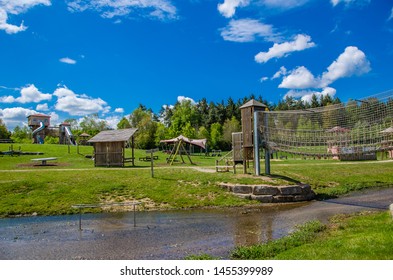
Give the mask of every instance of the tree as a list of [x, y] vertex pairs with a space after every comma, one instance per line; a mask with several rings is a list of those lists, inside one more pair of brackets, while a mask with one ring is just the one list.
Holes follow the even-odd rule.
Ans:
[[97, 134], [101, 131], [110, 129], [108, 123], [104, 120], [99, 119], [98, 114], [90, 114], [92, 115], [85, 116], [81, 122], [80, 123], [80, 128], [85, 132], [93, 136]]
[[0, 139], [9, 139], [11, 135], [2, 119], [0, 119]]
[[198, 125], [198, 112], [196, 106], [192, 104], [190, 100], [183, 100], [182, 102], [178, 102], [175, 106], [173, 110], [173, 114], [171, 119], [170, 134], [171, 137], [177, 137], [178, 135], [183, 133], [185, 128], [190, 126], [194, 128], [195, 130]]
[[211, 147], [214, 149], [220, 149], [222, 144], [223, 138], [223, 132], [222, 125], [219, 123], [215, 123], [211, 125], [211, 131], [210, 133], [211, 137], [210, 141], [211, 143]]
[[123, 117], [119, 122], [117, 125], [117, 129], [122, 129], [131, 128], [131, 125], [129, 121], [126, 117]]
[[30, 127], [25, 126], [22, 128], [18, 126], [16, 126], [13, 131], [11, 137], [11, 139], [18, 143], [31, 143], [31, 130], [28, 128]]
[[240, 123], [236, 118], [235, 116], [232, 116], [232, 118], [226, 120], [223, 126], [223, 140], [226, 146], [225, 148], [228, 149], [228, 147], [231, 147], [232, 139], [232, 133], [235, 132], [239, 132], [241, 131], [241, 127]]
[[141, 149], [150, 149], [156, 147], [156, 139], [157, 123], [153, 119], [153, 113], [144, 106], [141, 105], [131, 113], [130, 118], [130, 122], [133, 127], [138, 129], [138, 131], [135, 138], [136, 146]]

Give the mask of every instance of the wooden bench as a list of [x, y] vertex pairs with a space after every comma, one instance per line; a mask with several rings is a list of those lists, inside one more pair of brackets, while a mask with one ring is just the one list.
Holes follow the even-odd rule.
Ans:
[[44, 166], [48, 165], [47, 164], [47, 161], [52, 161], [57, 160], [57, 157], [49, 157], [47, 158], [42, 158], [30, 159], [33, 161], [41, 161], [41, 165]]

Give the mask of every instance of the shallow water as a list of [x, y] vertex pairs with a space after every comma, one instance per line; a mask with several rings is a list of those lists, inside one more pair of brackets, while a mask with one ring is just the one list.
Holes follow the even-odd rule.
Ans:
[[256, 244], [284, 236], [298, 225], [310, 220], [317, 219], [325, 222], [333, 215], [341, 213], [349, 213], [367, 210], [377, 211], [388, 208], [389, 203], [393, 203], [393, 189], [386, 189], [378, 191], [365, 192], [338, 199], [322, 202], [318, 201], [279, 205], [262, 205], [256, 208], [241, 208], [152, 212], [136, 212], [136, 227], [134, 227], [134, 217], [132, 212], [117, 213], [87, 214], [82, 214], [82, 231], [79, 231], [79, 215], [39, 217], [29, 217], [6, 219], [0, 219], [0, 259], [158, 259], [182, 259], [188, 255], [206, 253], [223, 258], [228, 258], [230, 252], [235, 246]]

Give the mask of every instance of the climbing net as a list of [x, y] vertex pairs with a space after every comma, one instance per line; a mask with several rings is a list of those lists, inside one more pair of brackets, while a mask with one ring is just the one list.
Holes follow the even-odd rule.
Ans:
[[262, 145], [272, 151], [278, 151], [307, 156], [322, 157], [330, 157], [342, 159], [375, 159], [377, 151], [393, 151], [393, 90], [358, 100], [351, 100], [346, 103], [338, 104], [322, 107], [291, 111], [271, 111], [259, 113], [259, 127]]

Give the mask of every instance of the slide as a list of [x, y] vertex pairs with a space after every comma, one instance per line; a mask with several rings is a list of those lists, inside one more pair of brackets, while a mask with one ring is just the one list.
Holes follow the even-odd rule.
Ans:
[[66, 136], [70, 144], [75, 145], [75, 142], [74, 137], [70, 129], [68, 129], [70, 128], [66, 126], [64, 127]]
[[35, 136], [37, 140], [37, 143], [42, 144], [44, 143], [44, 139], [42, 139], [42, 136], [41, 138], [39, 134], [38, 136], [38, 132], [39, 132], [45, 129], [45, 126], [43, 122], [40, 122], [40, 126], [32, 132], [33, 139]]

